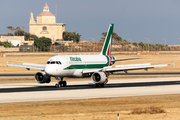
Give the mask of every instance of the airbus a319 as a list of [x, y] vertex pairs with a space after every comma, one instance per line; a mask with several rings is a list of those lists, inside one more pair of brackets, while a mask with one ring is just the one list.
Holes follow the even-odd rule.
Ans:
[[123, 71], [126, 72], [129, 70], [133, 70], [144, 69], [146, 70], [150, 68], [166, 66], [169, 64], [161, 64], [151, 65], [150, 63], [140, 64], [121, 65], [117, 65], [114, 67], [111, 66], [117, 61], [121, 61], [128, 60], [138, 59], [140, 58], [119, 59], [117, 59], [113, 56], [111, 56], [111, 47], [113, 30], [114, 24], [110, 24], [101, 52], [97, 55], [60, 55], [54, 56], [49, 59], [45, 65], [28, 63], [19, 64], [15, 63], [5, 63], [9, 66], [23, 67], [29, 70], [32, 69], [36, 69], [41, 70], [35, 74], [35, 80], [39, 83], [50, 83], [51, 81], [51, 77], [55, 77], [57, 80], [57, 84], [56, 82], [55, 87], [63, 87], [67, 86], [67, 82], [62, 79], [65, 77], [77, 77], [81, 78], [86, 77], [91, 77], [92, 81], [95, 83], [96, 87], [103, 87], [108, 81], [108, 77], [111, 73], [119, 71]]

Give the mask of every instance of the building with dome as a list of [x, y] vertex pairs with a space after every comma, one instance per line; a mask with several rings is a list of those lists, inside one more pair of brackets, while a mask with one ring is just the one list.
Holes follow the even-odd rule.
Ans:
[[63, 33], [65, 30], [65, 24], [63, 23], [56, 23], [56, 16], [51, 13], [47, 4], [44, 7], [43, 12], [36, 16], [36, 20], [34, 20], [34, 16], [32, 12], [31, 11], [29, 25], [29, 32], [30, 34], [34, 34], [39, 37], [47, 37], [53, 40], [51, 41], [54, 42], [57, 40], [62, 40], [63, 38]]

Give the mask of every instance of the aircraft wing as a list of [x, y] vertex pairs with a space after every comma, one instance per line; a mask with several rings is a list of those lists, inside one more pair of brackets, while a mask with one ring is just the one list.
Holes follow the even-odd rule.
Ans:
[[142, 64], [136, 64], [122, 65], [116, 65], [115, 67], [109, 66], [105, 67], [101, 69], [94, 69], [90, 70], [92, 69], [87, 69], [83, 70], [83, 73], [90, 73], [103, 71], [104, 72], [112, 72], [123, 71], [127, 73], [127, 71], [132, 70], [137, 70], [142, 69], [147, 70], [151, 68], [158, 67], [162, 67], [167, 66], [172, 64], [157, 64], [151, 65], [151, 63], [144, 63]]
[[28, 70], [33, 69], [44, 70], [45, 66], [45, 65], [40, 64], [26, 63], [21, 64], [13, 63], [8, 63], [7, 61], [6, 65], [9, 66], [22, 67], [27, 69]]

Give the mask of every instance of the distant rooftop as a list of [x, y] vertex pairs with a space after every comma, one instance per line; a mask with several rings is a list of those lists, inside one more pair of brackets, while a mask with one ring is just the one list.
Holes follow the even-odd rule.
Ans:
[[56, 16], [52, 14], [52, 13], [48, 11], [44, 11], [37, 16]]

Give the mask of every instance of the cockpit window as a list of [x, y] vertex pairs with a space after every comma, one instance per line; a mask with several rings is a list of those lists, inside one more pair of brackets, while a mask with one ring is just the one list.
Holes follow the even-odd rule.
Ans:
[[47, 64], [61, 64], [61, 62], [59, 61], [48, 61]]

